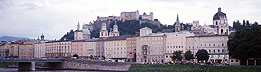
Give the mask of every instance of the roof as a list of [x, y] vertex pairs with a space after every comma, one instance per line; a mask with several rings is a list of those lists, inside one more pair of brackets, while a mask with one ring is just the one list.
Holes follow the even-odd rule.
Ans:
[[219, 20], [221, 15], [221, 17], [226, 17], [226, 14], [222, 12], [221, 13], [221, 8], [218, 8], [218, 12], [214, 15], [213, 20]]
[[195, 37], [208, 37], [221, 36], [229, 36], [227, 35], [200, 35], [198, 36], [190, 36], [186, 37], [189, 38], [192, 37], [190, 38]]
[[122, 36], [119, 36], [109, 37], [105, 39], [105, 41], [109, 41], [118, 40], [126, 40], [126, 38], [133, 37], [135, 36], [132, 35], [126, 35]]
[[98, 39], [83, 39], [81, 40], [74, 40], [71, 42], [94, 42]]
[[144, 36], [139, 36], [142, 37], [154, 37], [163, 36], [167, 33], [154, 33]]

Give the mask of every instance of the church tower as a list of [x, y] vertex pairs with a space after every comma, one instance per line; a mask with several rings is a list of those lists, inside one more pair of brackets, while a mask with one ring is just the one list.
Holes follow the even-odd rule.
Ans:
[[109, 35], [110, 37], [113, 36], [119, 36], [118, 26], [117, 25], [115, 20], [115, 23], [113, 27], [113, 31], [109, 33], [111, 34]]
[[218, 12], [214, 15], [213, 20], [213, 25], [217, 32], [217, 35], [229, 35], [229, 26], [227, 20], [226, 14], [222, 12], [220, 6], [218, 9]]
[[106, 23], [102, 23], [101, 26], [102, 24], [100, 32], [100, 38], [104, 38], [108, 37], [108, 31], [106, 25]]
[[177, 13], [177, 18], [175, 24], [175, 29], [174, 27], [175, 32], [177, 32], [181, 31], [181, 26], [179, 20], [178, 14]]
[[41, 40], [44, 40], [44, 35], [42, 33], [41, 38]]
[[74, 40], [79, 40], [83, 39], [83, 33], [80, 29], [80, 25], [78, 20], [77, 30], [74, 32]]

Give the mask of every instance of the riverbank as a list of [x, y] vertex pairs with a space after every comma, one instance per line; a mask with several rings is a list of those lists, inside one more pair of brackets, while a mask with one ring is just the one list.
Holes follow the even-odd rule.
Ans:
[[150, 65], [152, 64], [147, 64], [141, 65], [141, 64], [139, 65], [133, 65], [129, 70], [129, 72], [261, 72], [261, 68], [259, 67], [253, 67], [237, 66], [210, 66], [194, 65], [168, 65], [156, 64]]
[[8, 66], [8, 64], [6, 63], [1, 63], [0, 61], [0, 68], [7, 68]]

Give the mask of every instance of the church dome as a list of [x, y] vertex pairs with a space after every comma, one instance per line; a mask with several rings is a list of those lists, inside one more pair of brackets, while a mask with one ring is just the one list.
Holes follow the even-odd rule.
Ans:
[[118, 26], [116, 24], [112, 27], [114, 28], [118, 28]]
[[222, 12], [221, 13], [221, 8], [219, 6], [218, 11], [215, 15], [214, 14], [213, 20], [219, 20], [221, 16], [222, 17], [226, 17], [226, 14]]
[[106, 26], [106, 23], [102, 23], [102, 26]]
[[87, 34], [90, 35], [90, 31], [87, 29], [82, 29], [83, 34]]

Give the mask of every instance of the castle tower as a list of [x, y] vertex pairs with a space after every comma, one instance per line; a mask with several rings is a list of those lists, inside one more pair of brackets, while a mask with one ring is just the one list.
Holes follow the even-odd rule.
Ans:
[[218, 11], [213, 17], [213, 23], [214, 27], [216, 30], [218, 35], [229, 35], [229, 26], [227, 20], [226, 14], [222, 12], [220, 7], [219, 6]]
[[174, 28], [175, 32], [179, 32], [181, 30], [181, 26], [179, 20], [178, 14], [177, 13], [177, 18], [175, 24], [175, 30]]
[[113, 27], [113, 31], [109, 33], [111, 34], [108, 36], [119, 36], [118, 26], [117, 25], [115, 20], [115, 23]]
[[108, 31], [106, 27], [106, 23], [102, 23], [102, 26], [100, 27], [102, 27], [100, 31], [100, 38], [105, 37], [105, 38], [108, 37]]

